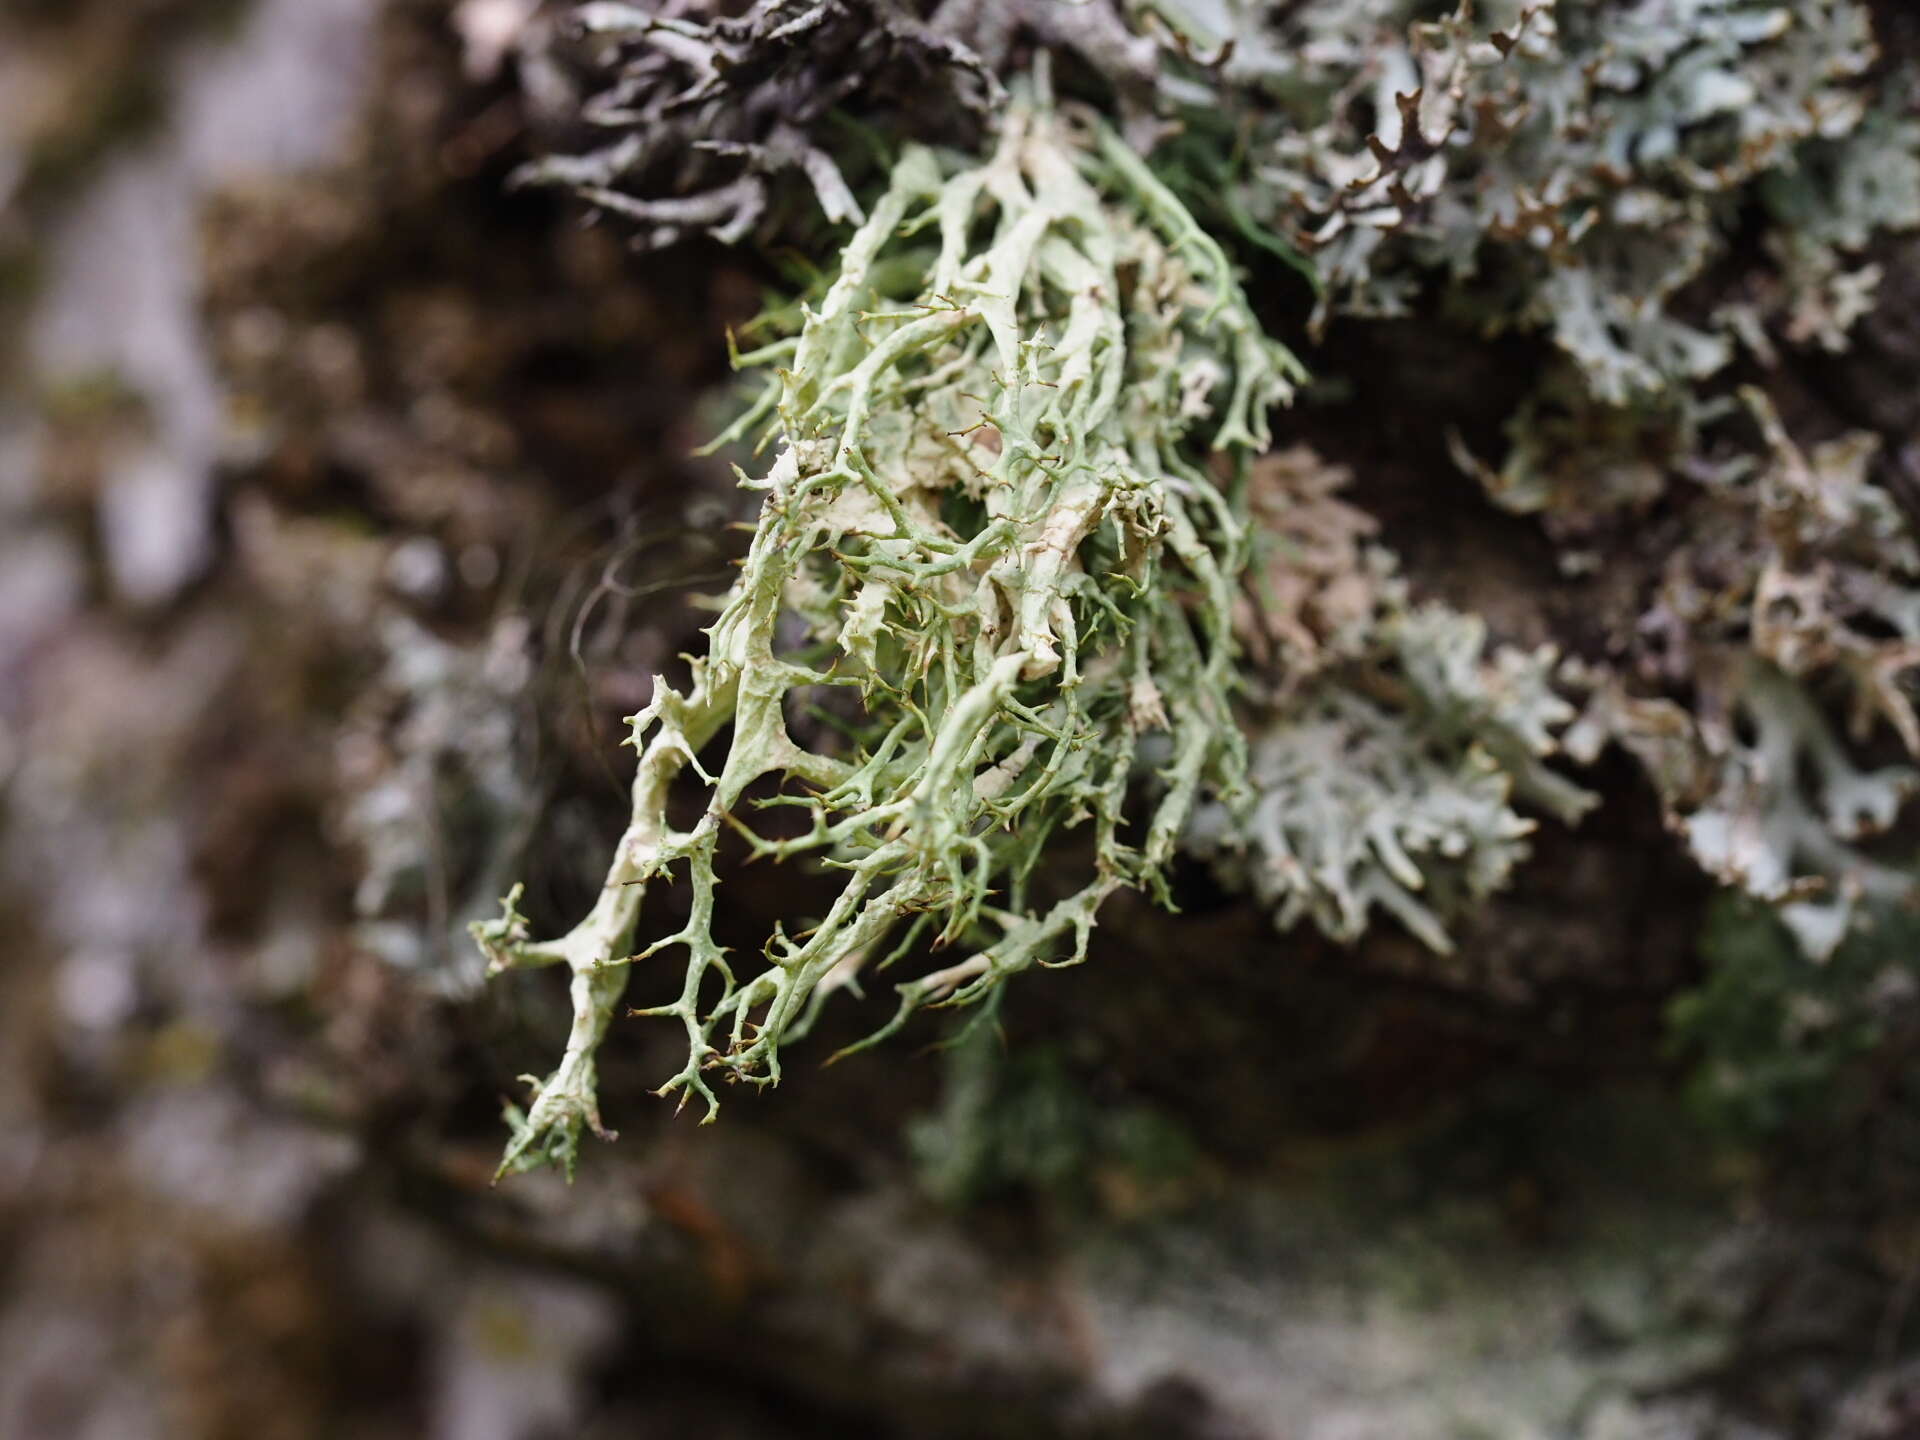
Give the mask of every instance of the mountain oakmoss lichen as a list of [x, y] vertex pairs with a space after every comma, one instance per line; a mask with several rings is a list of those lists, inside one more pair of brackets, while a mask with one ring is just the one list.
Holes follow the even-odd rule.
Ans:
[[[684, 691], [657, 679], [653, 701], [630, 721], [638, 756], [630, 819], [594, 909], [563, 938], [534, 942], [511, 896], [500, 919], [474, 927], [493, 969], [564, 964], [572, 971], [573, 1025], [561, 1063], [513, 1123], [503, 1170], [574, 1161], [582, 1128], [599, 1133], [594, 1059], [634, 962], [678, 952], [686, 969], [680, 997], [646, 1012], [679, 1019], [689, 1041], [686, 1063], [661, 1089], [718, 1106], [708, 1077], [777, 1082], [780, 1052], [828, 991], [913, 953], [922, 940], [966, 954], [901, 985], [897, 1024], [924, 1003], [973, 1003], [1019, 970], [1081, 959], [1100, 904], [1119, 888], [1154, 889], [1197, 800], [1243, 786], [1244, 748], [1230, 712], [1235, 586], [1249, 549], [1233, 460], [1266, 447], [1266, 411], [1288, 397], [1299, 366], [1258, 327], [1223, 254], [1123, 142], [1090, 116], [1018, 101], [983, 163], [909, 146], [842, 256], [837, 279], [797, 333], [742, 359], [780, 367], [733, 435], [766, 421], [776, 446], [755, 539]], [[821, 861], [847, 877], [823, 919], [805, 934], [772, 933], [754, 973], [739, 970], [711, 933], [722, 827], [738, 829], [758, 856]], [[1051, 834], [1075, 824], [1092, 827], [1093, 873], [1074, 893], [1045, 906], [1030, 897], [1027, 878]], [[687, 925], [634, 951], [646, 886], [681, 867], [694, 897]], [[801, 695], [850, 696], [838, 744], [801, 743], [788, 721]], [[688, 768], [706, 785], [708, 804], [689, 830], [668, 821], [669, 787]], [[1130, 780], [1152, 769], [1150, 808], [1136, 821], [1122, 814]], [[802, 820], [762, 834], [755, 814]]]

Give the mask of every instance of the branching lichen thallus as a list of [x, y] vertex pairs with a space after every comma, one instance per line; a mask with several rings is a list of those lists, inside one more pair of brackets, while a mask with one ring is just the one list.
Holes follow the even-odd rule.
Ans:
[[[501, 1170], [574, 1161], [582, 1127], [600, 1133], [594, 1059], [633, 965], [677, 953], [685, 964], [679, 997], [640, 1013], [679, 1018], [689, 1043], [686, 1063], [660, 1090], [718, 1105], [709, 1078], [777, 1082], [781, 1045], [807, 1025], [820, 998], [868, 970], [942, 949], [966, 954], [903, 984], [892, 1029], [923, 1003], [976, 1001], [1018, 970], [1082, 959], [1101, 902], [1123, 886], [1161, 890], [1161, 871], [1198, 795], [1239, 786], [1245, 757], [1231, 714], [1231, 610], [1247, 547], [1235, 458], [1266, 446], [1268, 408], [1289, 397], [1298, 363], [1260, 330], [1221, 250], [1116, 135], [1093, 119], [1027, 101], [1011, 105], [985, 162], [909, 147], [841, 257], [837, 279], [794, 334], [742, 359], [776, 369], [764, 394], [723, 440], [764, 427], [778, 454], [756, 488], [765, 496], [751, 547], [684, 691], [656, 678], [652, 702], [629, 722], [638, 758], [630, 819], [593, 910], [562, 938], [534, 942], [514, 902], [474, 931], [494, 970], [565, 963], [571, 973], [573, 1025], [561, 1063], [520, 1113]], [[717, 848], [724, 827], [739, 831], [758, 856], [811, 860], [844, 878], [826, 913], [800, 934], [776, 926], [751, 973], [713, 937]], [[1035, 899], [1034, 864], [1059, 830], [1091, 827], [1091, 875], [1058, 899]], [[691, 899], [685, 926], [634, 951], [645, 888], [681, 866]], [[840, 686], [852, 719], [794, 730], [801, 696]], [[669, 823], [668, 792], [691, 769], [708, 801], [691, 829]], [[1130, 780], [1150, 769], [1144, 812], [1123, 813]], [[801, 812], [799, 825], [766, 825], [769, 805]]]

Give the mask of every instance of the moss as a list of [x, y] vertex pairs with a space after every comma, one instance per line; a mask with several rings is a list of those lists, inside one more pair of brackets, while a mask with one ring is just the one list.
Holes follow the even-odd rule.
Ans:
[[1903, 913], [1883, 917], [1879, 925], [1851, 936], [1824, 960], [1809, 959], [1791, 932], [1768, 908], [1740, 895], [1725, 894], [1714, 904], [1701, 944], [1708, 971], [1702, 984], [1674, 999], [1667, 1012], [1674, 1050], [1690, 1066], [1686, 1094], [1691, 1111], [1712, 1131], [1745, 1144], [1774, 1141], [1860, 1106], [1861, 1061], [1873, 1054], [1891, 1033], [1912, 1022], [1920, 992], [1920, 921]]
[[1101, 1101], [1090, 1092], [1087, 1076], [1060, 1045], [1029, 1045], [1009, 1053], [994, 1027], [971, 1025], [947, 1050], [944, 1090], [938, 1110], [909, 1122], [907, 1138], [917, 1176], [926, 1192], [949, 1206], [964, 1208], [1021, 1191], [1080, 1209], [1096, 1208], [1117, 1218], [1130, 1219], [1174, 1206], [1191, 1192], [1202, 1166], [1194, 1136], [1164, 1107], [1140, 1101]]

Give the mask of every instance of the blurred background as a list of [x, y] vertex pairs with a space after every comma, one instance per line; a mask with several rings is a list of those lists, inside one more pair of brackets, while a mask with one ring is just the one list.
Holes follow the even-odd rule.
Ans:
[[[602, 1095], [619, 1144], [591, 1146], [574, 1187], [545, 1174], [490, 1188], [502, 1100], [558, 1050], [564, 987], [537, 973], [483, 987], [463, 928], [520, 878], [540, 926], [582, 909], [623, 812], [619, 718], [645, 702], [650, 673], [697, 642], [698, 597], [725, 584], [732, 521], [751, 515], [721, 464], [688, 457], [728, 404], [725, 327], [753, 315], [772, 277], [749, 258], [698, 245], [640, 257], [562, 196], [509, 189], [508, 173], [566, 136], [578, 85], [564, 25], [536, 0], [11, 0], [0, 29], [0, 1436], [23, 1440], [171, 1437], [1000, 1437], [1833, 1437], [1920, 1437], [1920, 1147], [1907, 1038], [1834, 1063], [1829, 1104], [1742, 1128], [1691, 1108], [1666, 1009], [1699, 980], [1705, 890], [1661, 843], [1656, 803], [1623, 768], [1595, 782], [1620, 798], [1580, 834], [1544, 831], [1526, 878], [1443, 960], [1390, 933], [1351, 953], [1267, 922], [1192, 874], [1177, 919], [1116, 899], [1089, 966], [1017, 987], [1000, 1036], [934, 1052], [940, 1025], [825, 1072], [798, 1056], [778, 1093], [737, 1097], [709, 1130], [649, 1099], [678, 1042], [636, 1021], [607, 1044]], [[1417, 580], [1529, 635], [1525, 593], [1553, 563], [1533, 532], [1475, 500], [1445, 459], [1441, 415], [1492, 428], [1511, 400], [1512, 353], [1438, 363], [1410, 327], [1379, 326], [1320, 363], [1356, 379], [1297, 423], [1349, 464]], [[741, 931], [806, 903], [807, 879], [768, 871], [728, 887]], [[872, 1020], [851, 1001], [808, 1046], [823, 1056]]]

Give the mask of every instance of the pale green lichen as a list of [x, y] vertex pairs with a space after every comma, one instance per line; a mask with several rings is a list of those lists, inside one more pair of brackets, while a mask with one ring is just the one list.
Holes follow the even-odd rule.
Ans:
[[[1910, 73], [1897, 72], [1883, 82], [1878, 100], [1856, 125], [1835, 137], [1810, 139], [1786, 152], [1754, 182], [1752, 209], [1765, 220], [1756, 249], [1769, 263], [1749, 266], [1731, 297], [1713, 306], [1710, 322], [1770, 369], [1793, 347], [1844, 351], [1849, 330], [1874, 305], [1883, 267], [1863, 257], [1877, 236], [1920, 225], [1920, 124], [1910, 114], [1915, 83]], [[1577, 365], [1564, 361], [1553, 367], [1505, 425], [1509, 446], [1502, 462], [1490, 466], [1454, 439], [1455, 458], [1503, 508], [1536, 516], [1563, 548], [1562, 562], [1571, 574], [1593, 564], [1585, 542], [1611, 521], [1644, 513], [1675, 483], [1735, 481], [1763, 458], [1766, 447], [1721, 444], [1725, 421], [1743, 408], [1734, 396], [1681, 386], [1616, 403], [1601, 394]]]
[[1223, 876], [1250, 889], [1284, 929], [1307, 917], [1331, 938], [1350, 943], [1365, 933], [1376, 907], [1392, 916], [1434, 951], [1451, 952], [1446, 922], [1506, 883], [1534, 824], [1512, 810], [1510, 778], [1483, 748], [1440, 743], [1418, 718], [1336, 686], [1329, 685], [1267, 722], [1254, 736], [1251, 775], [1260, 799], [1223, 845], [1203, 828], [1194, 841], [1215, 851]]
[[[861, 971], [917, 962], [888, 1031], [925, 1003], [972, 1003], [1024, 968], [1080, 960], [1102, 901], [1122, 887], [1155, 889], [1194, 804], [1243, 783], [1244, 753], [1232, 716], [1234, 586], [1248, 548], [1230, 457], [1265, 446], [1267, 409], [1286, 398], [1299, 367], [1256, 323], [1223, 254], [1120, 140], [1092, 119], [1026, 101], [1009, 109], [984, 163], [910, 146], [841, 257], [838, 277], [795, 335], [744, 359], [781, 368], [737, 435], [768, 417], [777, 457], [753, 486], [766, 494], [753, 544], [684, 689], [662, 679], [631, 729], [638, 755], [630, 821], [593, 911], [563, 938], [533, 942], [515, 910], [475, 932], [495, 969], [566, 964], [575, 1014], [563, 1061], [515, 1123], [503, 1170], [572, 1159], [582, 1127], [599, 1131], [594, 1058], [634, 964], [681, 964], [679, 997], [645, 1012], [682, 1022], [688, 1058], [661, 1090], [718, 1105], [710, 1079], [776, 1082], [782, 1045], [808, 1024], [814, 1003]], [[756, 856], [822, 864], [846, 878], [820, 921], [797, 935], [777, 928], [751, 970], [724, 952], [712, 933], [719, 841], [737, 830]], [[1091, 875], [1062, 899], [1042, 901], [1028, 879], [1051, 835], [1077, 825], [1091, 829]], [[635, 937], [646, 888], [674, 876], [688, 882], [692, 915], [679, 931], [640, 944]], [[690, 829], [669, 820], [668, 795], [690, 770], [706, 800]], [[824, 735], [797, 724], [806, 698], [837, 718]], [[1128, 813], [1129, 786], [1152, 763], [1145, 812]], [[965, 958], [926, 970], [925, 947], [961, 949]]]
[[[1786, 262], [1773, 280], [1782, 327], [1827, 341], [1858, 313], [1873, 277], [1847, 259], [1877, 229], [1920, 222], [1913, 199], [1915, 158], [1897, 106], [1873, 110], [1866, 77], [1877, 56], [1869, 14], [1856, 0], [1636, 0], [1604, 7], [1529, 0], [1464, 3], [1438, 21], [1413, 0], [1313, 0], [1281, 10], [1234, 0], [1141, 0], [1220, 65], [1168, 80], [1194, 138], [1172, 163], [1207, 176], [1236, 227], [1307, 252], [1321, 295], [1321, 314], [1410, 315], [1422, 291], [1439, 291], [1448, 313], [1479, 330], [1542, 329], [1568, 355], [1595, 396], [1615, 405], [1685, 386], [1726, 366], [1744, 317], [1695, 313], [1680, 294], [1729, 252], [1731, 237], [1757, 197], [1775, 223], [1763, 238]], [[1230, 177], [1206, 159], [1208, 150], [1243, 157]], [[1798, 224], [1809, 207], [1836, 217], [1831, 223]]]
[[[1539, 815], [1575, 822], [1594, 800], [1553, 767], [1617, 741], [1646, 766], [1672, 831], [1717, 879], [1777, 906], [1812, 954], [1831, 953], [1862, 910], [1909, 894], [1908, 872], [1874, 853], [1914, 781], [1855, 757], [1826, 711], [1848, 704], [1856, 742], [1882, 720], [1919, 756], [1920, 728], [1905, 687], [1920, 655], [1920, 554], [1857, 438], [1802, 453], [1756, 391], [1741, 401], [1719, 379], [1740, 348], [1767, 366], [1788, 346], [1840, 349], [1882, 277], [1863, 252], [1885, 230], [1920, 223], [1920, 152], [1904, 75], [1880, 72], [1867, 10], [1855, 0], [1627, 0], [1605, 7], [1499, 0], [1447, 10], [1415, 0], [1136, 0], [1130, 37], [1105, 6], [764, 0], [727, 19], [696, 2], [667, 16], [610, 4], [580, 12], [615, 40], [622, 77], [595, 113], [621, 132], [609, 150], [545, 167], [662, 244], [697, 228], [730, 240], [768, 229], [772, 176], [804, 172], [826, 220], [859, 222], [824, 296], [742, 363], [777, 375], [727, 437], [777, 441], [754, 543], [688, 680], [633, 717], [633, 816], [592, 913], [563, 938], [536, 942], [516, 908], [474, 930], [493, 967], [569, 966], [574, 1024], [561, 1064], [519, 1112], [503, 1170], [574, 1158], [582, 1129], [598, 1131], [594, 1060], [636, 963], [678, 966], [679, 996], [646, 1012], [680, 1020], [689, 1048], [663, 1092], [716, 1104], [713, 1078], [768, 1084], [825, 996], [893, 963], [913, 969], [888, 1032], [925, 1004], [977, 1002], [1022, 968], [1081, 959], [1102, 901], [1122, 887], [1158, 893], [1176, 843], [1203, 853], [1276, 912], [1350, 943], [1383, 911], [1440, 951], [1459, 917], [1512, 877]], [[1368, 516], [1336, 496], [1345, 476], [1299, 448], [1243, 468], [1298, 368], [1262, 334], [1220, 248], [1189, 211], [1312, 281], [1318, 316], [1416, 315], [1461, 337], [1533, 331], [1560, 352], [1507, 425], [1508, 454], [1487, 464], [1455, 438], [1455, 458], [1505, 509], [1540, 517], [1568, 576], [1593, 575], [1626, 528], [1664, 506], [1663, 569], [1621, 578], [1592, 664], [1496, 643], [1481, 618], [1414, 597]], [[720, 837], [733, 830], [755, 856], [807, 863], [845, 877], [819, 921], [737, 967], [712, 932]], [[911, 145], [870, 197], [830, 121], [842, 101], [856, 114], [966, 113], [995, 138], [985, 161]], [[1078, 82], [1128, 119], [1129, 146], [1092, 118], [998, 90], [1024, 35], [1079, 50]], [[674, 934], [637, 938], [646, 886], [683, 885], [692, 915]], [[1090, 855], [1059, 899], [1042, 857]], [[685, 829], [668, 820], [668, 798], [700, 802]], [[1151, 92], [1172, 138], [1142, 119]]]
[[1225, 799], [1202, 807], [1186, 839], [1231, 884], [1252, 891], [1284, 929], [1308, 917], [1328, 936], [1347, 944], [1359, 940], [1379, 908], [1440, 954], [1452, 951], [1447, 925], [1507, 882], [1536, 824], [1516, 804], [1574, 822], [1596, 799], [1548, 766], [1560, 730], [1576, 713], [1553, 689], [1554, 652], [1490, 646], [1484, 621], [1434, 602], [1416, 604], [1390, 553], [1373, 541], [1372, 521], [1337, 497], [1349, 475], [1299, 447], [1259, 462], [1254, 471], [1255, 516], [1265, 522], [1252, 602], [1243, 613], [1258, 680], [1242, 710], [1250, 732], [1252, 803], [1242, 806]]
[[1882, 907], [1913, 896], [1911, 868], [1876, 858], [1870, 841], [1893, 826], [1920, 779], [1909, 765], [1871, 765], [1853, 757], [1825, 708], [1842, 701], [1856, 745], [1884, 724], [1920, 760], [1920, 725], [1907, 684], [1920, 662], [1920, 550], [1894, 498], [1867, 476], [1877, 442], [1856, 433], [1805, 450], [1794, 442], [1760, 392], [1748, 390], [1744, 398], [1770, 454], [1766, 464], [1708, 468], [1690, 543], [1670, 557], [1659, 593], [1635, 631], [1692, 685], [1691, 706], [1635, 693], [1625, 677], [1608, 668], [1583, 667], [1569, 677], [1592, 692], [1588, 708], [1568, 742], [1584, 758], [1615, 739], [1644, 763], [1675, 829], [1704, 868], [1725, 883], [1774, 905], [1811, 955], [1832, 954], [1863, 905]]

